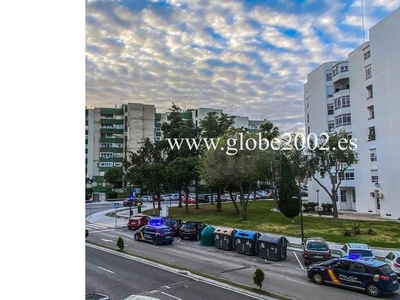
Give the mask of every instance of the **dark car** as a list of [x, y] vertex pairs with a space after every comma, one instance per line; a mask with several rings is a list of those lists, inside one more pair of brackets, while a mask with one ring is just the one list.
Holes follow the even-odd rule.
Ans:
[[324, 239], [320, 238], [308, 238], [305, 242], [303, 249], [302, 255], [304, 259], [304, 264], [307, 266], [314, 262], [318, 262], [327, 260], [331, 258], [331, 251], [328, 244], [327, 243]]
[[307, 269], [307, 277], [318, 284], [323, 284], [325, 283], [343, 287], [365, 291], [369, 296], [378, 297], [383, 294], [389, 294], [399, 289], [398, 279], [396, 273], [384, 262], [374, 259], [367, 259], [355, 255], [353, 256], [348, 256], [332, 259], [324, 262], [320, 262], [312, 265]]
[[169, 227], [175, 236], [179, 236], [180, 229], [181, 227], [184, 223], [181, 219], [177, 218], [170, 218], [165, 221], [164, 225]]
[[151, 242], [155, 245], [164, 244], [170, 244], [173, 242], [174, 238], [173, 234], [169, 228], [169, 227], [163, 225], [159, 226], [145, 225], [137, 230], [134, 235], [135, 240], [138, 241], [142, 241]]
[[133, 206], [137, 206], [138, 204], [142, 205], [143, 203], [143, 202], [137, 199], [132, 200], [132, 201], [128, 198], [123, 201], [123, 206], [126, 207]]
[[98, 293], [86, 293], [85, 298], [85, 300], [110, 300], [110, 298], [106, 295]]
[[182, 239], [188, 238], [191, 239], [200, 240], [202, 231], [206, 226], [203, 222], [197, 221], [187, 221], [182, 225], [180, 229], [179, 236]]
[[164, 225], [165, 221], [169, 218], [165, 217], [152, 217], [149, 221], [148, 223], [149, 225], [158, 226]]
[[134, 230], [138, 229], [143, 226], [148, 224], [149, 219], [150, 221], [150, 216], [143, 214], [139, 213], [132, 216], [129, 220], [127, 224], [128, 229], [130, 230]]

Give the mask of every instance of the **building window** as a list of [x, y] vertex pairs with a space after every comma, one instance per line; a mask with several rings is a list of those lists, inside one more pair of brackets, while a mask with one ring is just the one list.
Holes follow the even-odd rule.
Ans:
[[343, 114], [342, 119], [342, 124], [343, 126], [350, 125], [351, 125], [351, 114]]
[[329, 121], [328, 124], [328, 132], [333, 132], [335, 127], [335, 125], [334, 121]]
[[340, 109], [341, 107], [341, 101], [340, 97], [335, 99], [334, 100], [334, 104], [335, 110]]
[[376, 170], [371, 170], [371, 182], [374, 183], [378, 182], [378, 171]]
[[348, 94], [347, 96], [343, 96], [341, 97], [342, 103], [342, 107], [350, 107], [350, 97]]
[[365, 67], [365, 70], [366, 80], [372, 77], [371, 69], [371, 65], [369, 65]]
[[310, 133], [310, 127], [308, 125], [307, 130], [307, 135], [311, 134]]
[[122, 162], [116, 162], [115, 164], [114, 162], [114, 167], [122, 167]]
[[376, 149], [370, 149], [370, 161], [373, 162], [377, 161], [377, 156]]
[[113, 157], [113, 153], [111, 152], [101, 152], [100, 155], [100, 157], [104, 158], [108, 158]]
[[373, 90], [372, 85], [370, 85], [366, 87], [367, 91], [367, 100], [371, 99], [372, 97], [373, 99]]
[[309, 114], [307, 112], [307, 123], [311, 122], [310, 121]]
[[372, 105], [368, 107], [367, 107], [369, 115], [368, 120], [374, 119], [374, 106]]
[[333, 115], [334, 113], [333, 104], [327, 104], [327, 109], [328, 115]]
[[341, 72], [347, 72], [348, 71], [348, 67], [346, 64], [345, 66], [341, 66], [340, 71]]
[[341, 190], [341, 194], [340, 192], [341, 198], [341, 202], [347, 202], [347, 194], [345, 190]]
[[162, 138], [158, 136], [154, 139], [157, 141], [160, 141], [161, 139]]
[[326, 89], [327, 96], [328, 98], [332, 98], [333, 96], [333, 86], [327, 86]]
[[368, 141], [374, 141], [376, 138], [375, 126], [371, 126], [373, 127], [369, 127]]
[[340, 115], [338, 116], [336, 116], [335, 119], [335, 127], [339, 127], [342, 126], [342, 116]]
[[356, 203], [356, 193], [355, 189], [352, 189], [352, 202], [355, 203]]
[[156, 132], [161, 132], [161, 128], [160, 127], [156, 127], [156, 131], [155, 129]]
[[100, 143], [100, 148], [112, 148], [113, 147], [113, 143]]
[[99, 167], [113, 167], [113, 162], [100, 162], [99, 165]]
[[328, 81], [332, 81], [332, 73], [327, 73], [326, 76], [326, 80]]
[[369, 50], [365, 52], [364, 55], [364, 60], [368, 59], [368, 57], [369, 59], [371, 55], [370, 50]]
[[351, 171], [347, 171], [345, 174], [345, 179], [343, 180], [354, 180], [354, 172], [352, 169]]

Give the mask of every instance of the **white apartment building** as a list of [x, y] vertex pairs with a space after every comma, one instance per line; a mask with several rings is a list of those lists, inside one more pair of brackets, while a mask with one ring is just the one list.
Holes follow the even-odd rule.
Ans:
[[[313, 133], [318, 135], [323, 132], [343, 129], [357, 140], [359, 163], [346, 171], [337, 198], [338, 209], [369, 213], [392, 219], [400, 219], [400, 161], [399, 157], [400, 151], [400, 74], [400, 35], [397, 31], [400, 27], [400, 8], [370, 29], [370, 41], [366, 42], [350, 53], [346, 61], [324, 63], [307, 76], [307, 81], [304, 87], [304, 97], [306, 134]], [[320, 203], [329, 203], [330, 199], [323, 189], [314, 181], [310, 179], [309, 186], [309, 199], [314, 199]], [[325, 185], [330, 186], [326, 179], [322, 179]]]

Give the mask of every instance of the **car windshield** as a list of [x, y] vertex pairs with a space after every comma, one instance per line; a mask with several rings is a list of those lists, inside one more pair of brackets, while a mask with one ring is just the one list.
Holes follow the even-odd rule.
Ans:
[[186, 228], [194, 228], [195, 226], [195, 224], [194, 223], [190, 223], [188, 224], [183, 224], [183, 226], [181, 227]]
[[396, 262], [396, 263], [400, 264], [400, 257], [397, 257]]
[[321, 242], [311, 242], [307, 244], [307, 248], [308, 250], [323, 251], [327, 251], [329, 250], [326, 244]]
[[367, 250], [358, 249], [354, 249], [349, 251], [349, 254], [358, 254], [364, 257], [372, 257], [374, 256], [372, 252], [373, 251]]

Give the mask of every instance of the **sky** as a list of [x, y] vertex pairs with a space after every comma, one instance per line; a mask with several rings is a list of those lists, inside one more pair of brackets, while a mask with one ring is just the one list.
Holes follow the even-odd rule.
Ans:
[[86, 107], [114, 107], [123, 103], [131, 102], [155, 105], [157, 112], [166, 112], [173, 102], [183, 110], [203, 107], [223, 109], [225, 113], [262, 120], [270, 120], [278, 127], [281, 133], [304, 131], [303, 86], [307, 80], [307, 74], [326, 61], [345, 60], [350, 52], [369, 39], [368, 30], [400, 6], [400, 0], [296, 0], [225, 0], [134, 0], [128, 1], [86, 0]]

